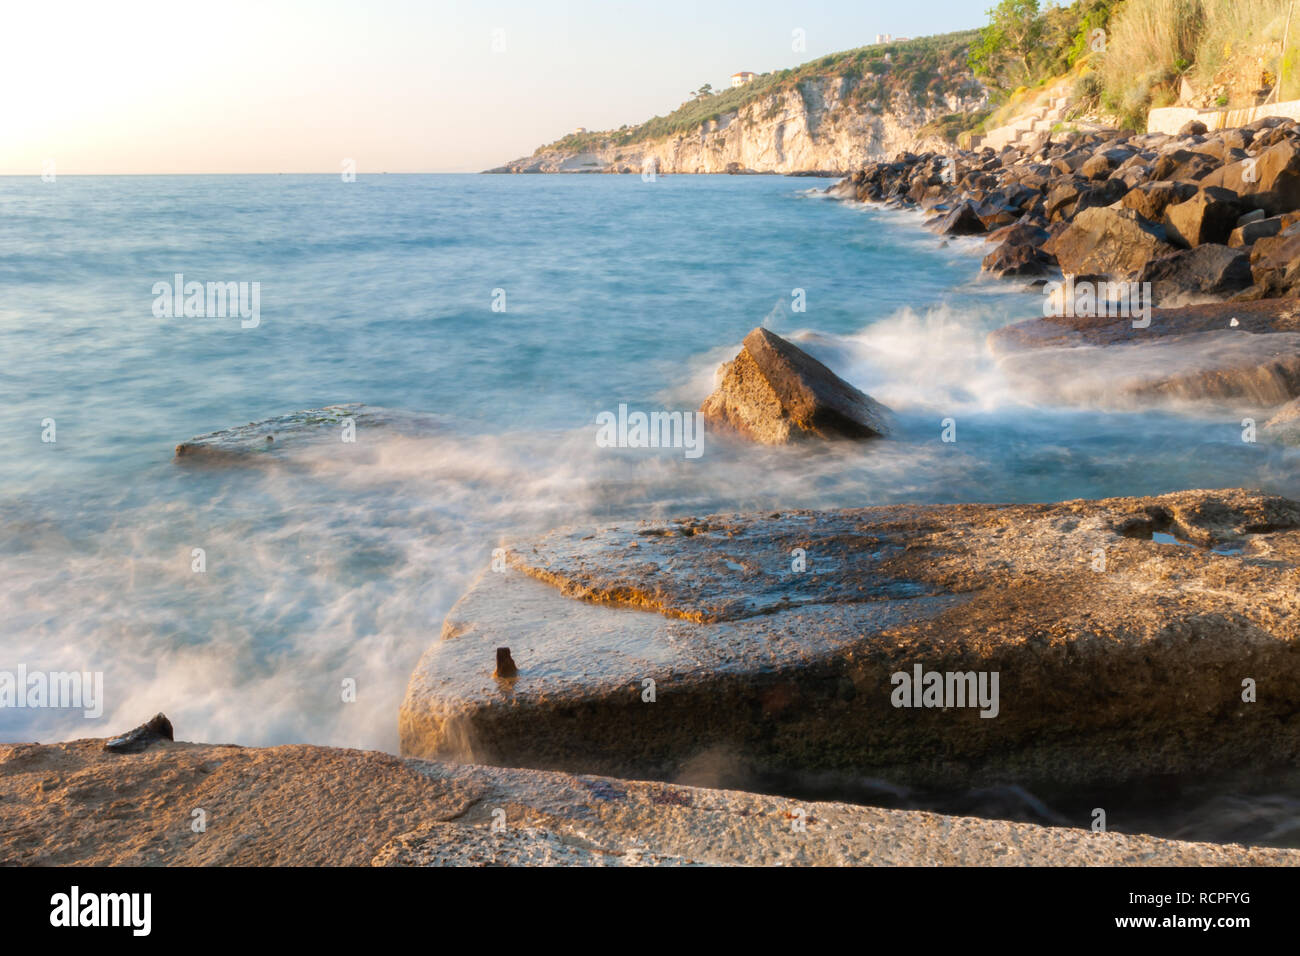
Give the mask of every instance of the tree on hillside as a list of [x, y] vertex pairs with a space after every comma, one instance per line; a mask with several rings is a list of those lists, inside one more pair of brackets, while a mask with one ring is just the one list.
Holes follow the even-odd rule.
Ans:
[[968, 60], [971, 67], [979, 75], [991, 80], [1003, 88], [1012, 88], [1028, 81], [1034, 73], [1033, 62], [1040, 49], [1045, 23], [1037, 0], [1001, 0], [998, 6], [987, 11], [990, 22], [981, 32], [978, 41], [971, 47]]

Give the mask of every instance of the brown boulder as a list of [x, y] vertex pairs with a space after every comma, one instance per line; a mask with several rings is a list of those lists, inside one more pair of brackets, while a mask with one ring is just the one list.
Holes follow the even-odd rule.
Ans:
[[1270, 217], [1264, 218], [1262, 210], [1255, 210], [1260, 218], [1242, 219], [1229, 235], [1228, 246], [1233, 247], [1239, 247], [1252, 245], [1259, 240], [1275, 236], [1283, 229], [1284, 221], [1282, 217]]
[[1300, 294], [1300, 227], [1293, 226], [1276, 236], [1257, 240], [1251, 250], [1250, 261], [1255, 284], [1263, 296], [1292, 296]]
[[1051, 241], [1050, 251], [1055, 255], [1063, 271], [1069, 275], [1100, 274], [1129, 277], [1138, 275], [1148, 261], [1176, 251], [1167, 241], [1164, 227], [1145, 219], [1129, 209], [1106, 207], [1091, 207], [1078, 214], [1068, 227]]
[[1153, 165], [1153, 177], [1158, 180], [1171, 180], [1194, 181], [1203, 179], [1213, 174], [1218, 166], [1217, 160], [1207, 154], [1179, 148], [1170, 151], [1158, 157]]
[[1154, 222], [1162, 221], [1166, 208], [1171, 205], [1185, 201], [1196, 193], [1196, 188], [1190, 184], [1160, 181], [1137, 185], [1120, 199], [1120, 206], [1133, 210], [1143, 217]]
[[1044, 211], [1050, 221], [1054, 221], [1071, 218], [1074, 212], [1074, 207], [1086, 187], [1080, 182], [1065, 180], [1056, 184], [1049, 192], [1047, 196]]
[[1208, 243], [1225, 243], [1242, 211], [1235, 193], [1221, 187], [1204, 187], [1186, 201], [1167, 206], [1164, 216], [1164, 223], [1169, 240], [1175, 244], [1193, 247]]
[[1051, 271], [1051, 258], [1033, 244], [1007, 240], [982, 259], [983, 270], [997, 277], [1032, 277], [1048, 275]]
[[766, 444], [782, 444], [805, 437], [866, 439], [888, 435], [889, 410], [842, 379], [798, 347], [760, 326], [748, 333], [738, 356], [724, 367], [721, 383], [700, 408], [706, 419], [732, 429], [753, 440]]
[[1091, 180], [1105, 180], [1117, 169], [1134, 155], [1132, 150], [1123, 148], [1112, 148], [1097, 152], [1079, 167], [1079, 174]]
[[1022, 221], [1001, 228], [990, 233], [988, 237], [989, 242], [1001, 244], [1007, 242], [1019, 245], [1024, 244], [1040, 246], [1049, 238], [1049, 231], [1032, 222]]
[[967, 201], [962, 201], [947, 213], [937, 225], [937, 231], [942, 234], [959, 235], [975, 235], [987, 231], [973, 205]]
[[1239, 194], [1243, 204], [1264, 210], [1272, 215], [1300, 208], [1300, 145], [1291, 137], [1275, 144], [1253, 157], [1223, 167], [1205, 179], [1205, 185], [1222, 186]]
[[1197, 294], [1224, 295], [1239, 291], [1252, 283], [1252, 274], [1249, 258], [1244, 251], [1217, 244], [1207, 243], [1149, 261], [1141, 272], [1140, 281], [1152, 283], [1153, 298], [1158, 305], [1179, 295]]

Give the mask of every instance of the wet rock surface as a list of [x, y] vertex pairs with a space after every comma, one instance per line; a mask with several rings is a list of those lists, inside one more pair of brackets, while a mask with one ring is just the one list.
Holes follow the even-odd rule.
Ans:
[[1198, 305], [1151, 310], [1149, 318], [1122, 316], [1053, 316], [1014, 323], [989, 333], [988, 344], [1005, 373], [1022, 392], [1040, 400], [1128, 405], [1152, 399], [1205, 400], [1241, 400], [1266, 408], [1284, 403], [1300, 394], [1300, 301], [1287, 299]]
[[[1300, 504], [1241, 491], [1195, 491], [1155, 497], [1008, 506], [966, 505], [720, 516], [552, 534], [510, 549], [511, 572], [485, 573], [457, 604], [412, 676], [399, 719], [403, 753], [508, 765], [743, 786], [755, 776], [828, 772], [870, 775], [909, 785], [1017, 785], [1052, 788], [1117, 784], [1149, 774], [1190, 773], [1294, 759], [1300, 751], [1300, 589]], [[895, 707], [893, 675], [919, 667], [927, 671], [1000, 674], [998, 716], [981, 718], [979, 708]], [[495, 650], [509, 636], [519, 675], [507, 688], [491, 678]], [[1251, 704], [1240, 696], [1245, 678], [1267, 682], [1270, 692]]]
[[[784, 798], [656, 783], [401, 759], [379, 753], [307, 746], [251, 748], [170, 742], [127, 762], [103, 752], [101, 740], [84, 740], [52, 745], [0, 745], [0, 865], [370, 865], [405, 866], [594, 865], [1297, 865], [1300, 851], [1176, 841], [1143, 836]], [[191, 828], [196, 807], [208, 814], [203, 833]]]
[[1263, 430], [1263, 436], [1268, 440], [1294, 445], [1300, 445], [1300, 398], [1291, 401], [1278, 410], [1265, 424]]
[[294, 412], [194, 437], [175, 446], [175, 459], [181, 464], [253, 464], [280, 461], [286, 452], [312, 446], [355, 445], [357, 436], [370, 429], [381, 429], [393, 433], [424, 433], [439, 427], [436, 417], [357, 403], [347, 403]]
[[782, 444], [805, 438], [837, 438], [860, 439], [880, 437], [889, 434], [889, 411], [790, 342], [761, 327], [749, 332], [737, 357], [723, 367], [720, 384], [699, 409], [710, 423], [765, 444]]

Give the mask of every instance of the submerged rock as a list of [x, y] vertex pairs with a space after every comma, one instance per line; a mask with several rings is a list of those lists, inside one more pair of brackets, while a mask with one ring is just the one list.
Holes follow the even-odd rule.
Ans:
[[367, 415], [366, 405], [353, 403], [306, 410], [279, 416], [194, 437], [175, 446], [175, 457], [200, 460], [236, 458], [278, 452], [288, 444], [321, 438], [327, 429], [336, 440], [347, 419]]
[[175, 458], [186, 463], [250, 463], [281, 458], [287, 452], [310, 445], [355, 444], [358, 437], [375, 428], [402, 433], [421, 433], [437, 427], [433, 417], [357, 403], [347, 403], [295, 412], [197, 436], [175, 446]]
[[[484, 574], [459, 601], [410, 679], [399, 722], [403, 754], [644, 778], [685, 779], [726, 768], [725, 786], [814, 772], [870, 775], [909, 785], [956, 786], [1008, 783], [1046, 789], [1295, 759], [1300, 753], [1300, 504], [1242, 491], [1196, 491], [1153, 497], [1006, 506], [963, 505], [741, 515], [558, 532], [510, 549], [511, 572]], [[896, 696], [901, 682], [940, 673], [949, 708]], [[519, 679], [507, 689], [491, 677], [492, 650], [508, 640], [519, 664]], [[1242, 702], [1244, 680], [1268, 684], [1256, 703]]]
[[699, 409], [708, 421], [729, 428], [753, 440], [767, 444], [783, 444], [803, 437], [864, 439], [888, 435], [888, 409], [834, 374], [830, 369], [788, 341], [761, 327], [749, 332], [737, 357], [724, 366], [721, 383]]

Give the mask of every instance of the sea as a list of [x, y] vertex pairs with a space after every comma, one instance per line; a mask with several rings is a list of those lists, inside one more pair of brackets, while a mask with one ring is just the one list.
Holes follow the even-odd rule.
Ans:
[[[842, 508], [901, 502], [1019, 502], [1158, 493], [1185, 488], [1247, 486], [1300, 497], [1297, 450], [1241, 441], [1244, 409], [1114, 401], [1060, 407], [1022, 394], [1004, 375], [985, 343], [991, 329], [1043, 314], [1043, 290], [980, 277], [983, 241], [935, 236], [916, 213], [827, 200], [825, 180], [776, 176], [596, 176], [396, 175], [253, 175], [0, 177], [0, 670], [102, 673], [100, 714], [65, 708], [0, 708], [0, 742], [108, 736], [165, 711], [181, 739], [256, 745], [310, 743], [397, 751], [397, 712], [409, 673], [455, 601], [504, 542], [561, 526], [790, 507]], [[777, 448], [724, 441], [706, 432], [698, 456], [672, 448], [621, 448], [597, 441], [601, 413], [696, 410], [747, 333], [760, 325], [790, 339], [896, 413], [893, 440]], [[359, 454], [306, 456], [291, 468], [183, 468], [173, 448], [190, 437], [304, 409], [355, 402], [425, 417], [425, 434], [358, 433]], [[167, 290], [190, 282], [233, 283], [256, 295], [256, 314], [184, 314]]]

